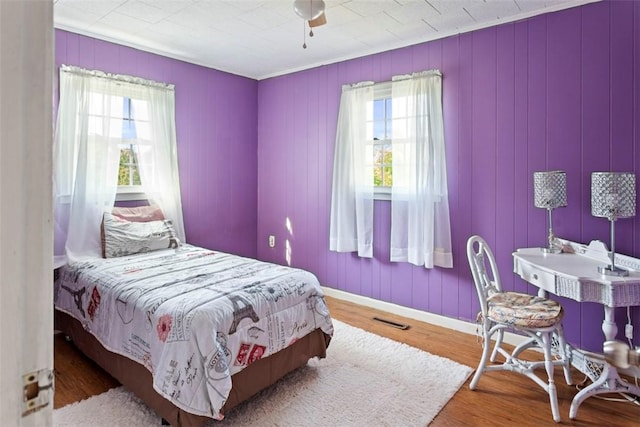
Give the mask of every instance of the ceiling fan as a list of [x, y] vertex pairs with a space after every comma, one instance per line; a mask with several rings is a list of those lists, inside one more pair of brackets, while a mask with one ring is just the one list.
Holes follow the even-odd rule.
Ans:
[[[309, 36], [313, 38], [313, 28], [323, 25], [327, 23], [325, 11], [326, 6], [324, 0], [294, 0], [294, 10], [296, 14], [305, 20], [308, 24], [310, 28]], [[306, 48], [306, 36], [303, 44], [303, 48]]]

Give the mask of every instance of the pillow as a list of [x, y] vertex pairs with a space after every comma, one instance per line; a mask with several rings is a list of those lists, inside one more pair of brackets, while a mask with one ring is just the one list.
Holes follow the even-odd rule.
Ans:
[[133, 222], [139, 222], [160, 221], [165, 219], [163, 212], [157, 205], [149, 205], [151, 206], [128, 207], [114, 207], [111, 213], [115, 216], [122, 219]]
[[103, 256], [109, 258], [124, 256], [158, 250], [178, 247], [180, 243], [172, 226], [172, 222], [168, 220], [141, 222], [135, 222], [124, 220], [105, 211], [103, 218], [104, 251]]

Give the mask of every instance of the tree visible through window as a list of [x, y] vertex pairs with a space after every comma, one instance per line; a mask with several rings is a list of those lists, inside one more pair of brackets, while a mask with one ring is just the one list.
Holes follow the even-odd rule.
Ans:
[[122, 133], [123, 144], [120, 145], [120, 158], [118, 178], [118, 186], [139, 186], [141, 183], [137, 157], [137, 143], [136, 122], [134, 121], [133, 108], [131, 99], [124, 97], [123, 102]]
[[372, 124], [373, 130], [373, 173], [374, 187], [391, 187], [393, 183], [392, 164], [392, 146], [391, 142], [392, 134], [392, 103], [391, 97], [373, 100], [373, 120]]

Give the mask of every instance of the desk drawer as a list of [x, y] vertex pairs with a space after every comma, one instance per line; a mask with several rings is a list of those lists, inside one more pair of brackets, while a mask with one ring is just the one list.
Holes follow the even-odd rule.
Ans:
[[515, 263], [514, 270], [519, 276], [526, 281], [539, 288], [548, 292], [555, 293], [556, 289], [556, 276], [552, 273], [541, 270], [535, 266], [519, 260], [519, 261]]

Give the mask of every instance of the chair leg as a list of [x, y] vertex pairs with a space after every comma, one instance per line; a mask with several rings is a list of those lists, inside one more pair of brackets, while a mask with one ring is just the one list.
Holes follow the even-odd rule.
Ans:
[[[469, 387], [474, 391], [480, 378], [486, 368], [487, 362], [488, 362], [491, 350], [491, 336], [487, 332], [486, 327], [483, 331], [483, 349], [481, 359]], [[493, 347], [496, 349], [498, 347]]]
[[569, 385], [573, 384], [572, 380], [571, 369], [571, 358], [572, 360], [571, 350], [567, 344], [564, 335], [563, 328], [560, 323], [557, 328], [555, 333], [558, 341], [560, 355], [562, 356], [563, 364], [563, 369], [566, 383]]
[[548, 381], [547, 390], [549, 397], [553, 418], [556, 423], [561, 421], [557, 398], [557, 392], [554, 380], [554, 365], [551, 350], [551, 333], [548, 332], [540, 333], [542, 342], [545, 361], [545, 367], [548, 377]]
[[500, 348], [501, 348], [503, 340], [504, 334], [504, 330], [500, 328], [497, 332], [497, 337], [490, 359], [491, 362], [495, 362]]

